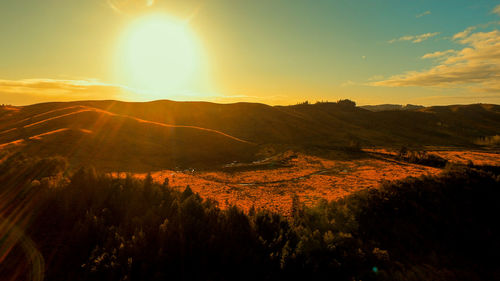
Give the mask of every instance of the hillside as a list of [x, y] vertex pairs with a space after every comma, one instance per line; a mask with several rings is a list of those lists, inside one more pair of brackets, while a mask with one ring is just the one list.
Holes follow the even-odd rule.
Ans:
[[258, 153], [271, 148], [293, 148], [344, 149], [352, 145], [396, 147], [403, 145], [412, 146], [454, 146], [472, 148], [481, 148], [474, 143], [478, 138], [500, 135], [500, 106], [483, 104], [420, 108], [415, 110], [374, 112], [348, 104], [324, 103], [289, 106], [274, 106], [252, 103], [219, 104], [204, 102], [178, 102], [161, 100], [142, 103], [111, 101], [85, 101], [58, 103], [45, 103], [19, 107], [5, 106], [0, 109], [0, 149], [7, 151], [21, 151], [35, 155], [46, 156], [59, 154], [68, 157], [74, 165], [89, 163], [107, 170], [153, 170], [166, 168], [211, 167], [236, 161], [250, 161], [258, 158]]
[[27, 154], [40, 156], [61, 155], [67, 157], [75, 165], [92, 165], [104, 170], [143, 171], [159, 169], [166, 167], [185, 167], [222, 164], [228, 161], [247, 161], [253, 159], [255, 145], [245, 141], [217, 131], [208, 129], [188, 126], [178, 126], [144, 120], [129, 116], [119, 115], [96, 108], [78, 105], [61, 107], [34, 107], [21, 108], [2, 117], [0, 133], [0, 149], [15, 151], [19, 150]]
[[89, 106], [93, 106], [112, 112], [136, 117], [148, 120], [180, 125], [190, 125], [217, 130], [239, 138], [260, 144], [274, 143], [279, 144], [338, 146], [343, 147], [354, 141], [359, 142], [363, 145], [376, 145], [387, 146], [404, 144], [415, 145], [446, 145], [473, 146], [475, 138], [500, 134], [500, 105], [475, 105], [435, 107], [404, 111], [391, 111], [373, 112], [357, 107], [351, 107], [335, 103], [322, 103], [311, 105], [278, 106], [250, 103], [220, 104], [201, 102], [188, 102], [156, 101], [148, 103], [101, 102], [89, 102]]

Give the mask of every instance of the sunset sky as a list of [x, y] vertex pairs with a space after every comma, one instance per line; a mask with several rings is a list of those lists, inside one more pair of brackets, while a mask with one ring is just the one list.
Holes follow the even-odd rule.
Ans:
[[79, 1], [57, 0], [0, 1], [0, 103], [22, 105], [48, 101], [61, 101], [91, 99], [115, 99], [133, 101], [163, 99], [226, 102], [244, 101], [286, 105], [304, 101], [351, 99], [359, 104], [406, 103], [427, 105], [471, 103], [500, 103], [500, 1], [486, 0], [465, 1], [347, 0], [331, 1], [271, 0], [242, 1], [224, 0], [91, 0]]

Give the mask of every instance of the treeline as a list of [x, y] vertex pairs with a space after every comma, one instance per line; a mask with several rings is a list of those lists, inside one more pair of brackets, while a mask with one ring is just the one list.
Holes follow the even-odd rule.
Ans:
[[[469, 167], [448, 170], [438, 177], [409, 178], [403, 181], [383, 184], [381, 188], [362, 191], [335, 202], [324, 202], [313, 208], [305, 208], [295, 196], [292, 218], [284, 218], [278, 214], [252, 210], [247, 215], [234, 206], [222, 211], [214, 201], [203, 199], [188, 187], [182, 193], [169, 188], [167, 182], [158, 185], [149, 177], [142, 181], [132, 178], [113, 178], [90, 169], [81, 169], [71, 175], [64, 174], [66, 166], [63, 158], [29, 159], [18, 155], [0, 164], [0, 198], [10, 200], [7, 208], [0, 209], [5, 217], [14, 218], [20, 204], [28, 204], [28, 210], [17, 225], [24, 228], [25, 235], [33, 240], [45, 260], [45, 280], [324, 280], [498, 280], [500, 273], [497, 263], [500, 259], [500, 224], [496, 217], [499, 213], [500, 177], [496, 174]], [[15, 267], [27, 266], [22, 247], [13, 247], [0, 270], [1, 277], [20, 273]]]
[[296, 106], [299, 105], [336, 105], [342, 108], [354, 108], [356, 107], [356, 103], [353, 101], [349, 99], [340, 99], [335, 102], [325, 101], [317, 101], [313, 104], [314, 103], [310, 103], [307, 99], [306, 101], [297, 103]]

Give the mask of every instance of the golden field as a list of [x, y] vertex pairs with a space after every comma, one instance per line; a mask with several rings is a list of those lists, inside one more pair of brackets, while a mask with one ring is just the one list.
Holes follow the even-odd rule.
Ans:
[[[337, 160], [308, 155], [301, 153], [288, 152], [257, 162], [247, 165], [235, 163], [227, 166], [221, 171], [198, 171], [193, 169], [180, 171], [170, 170], [164, 170], [150, 173], [157, 182], [163, 182], [168, 178], [169, 185], [176, 189], [182, 190], [188, 186], [203, 197], [213, 199], [219, 202], [220, 207], [224, 208], [230, 205], [235, 205], [247, 211], [251, 208], [275, 211], [288, 216], [291, 211], [293, 195], [297, 195], [304, 204], [311, 206], [324, 199], [329, 200], [336, 200], [361, 189], [375, 188], [382, 182], [426, 175], [435, 175], [440, 173], [442, 169], [399, 161], [395, 156], [397, 152], [384, 149], [366, 149], [366, 157], [353, 160]], [[475, 165], [489, 165], [496, 166], [500, 165], [500, 154], [493, 152], [484, 152], [442, 150], [429, 152], [438, 155], [452, 162], [466, 165], [470, 159]], [[139, 178], [144, 178], [147, 174], [143, 173], [133, 174]]]

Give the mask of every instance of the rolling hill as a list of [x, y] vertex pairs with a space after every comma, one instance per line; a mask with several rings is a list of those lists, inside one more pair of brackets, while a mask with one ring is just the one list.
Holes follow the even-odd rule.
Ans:
[[419, 108], [412, 110], [399, 110], [374, 112], [346, 103], [301, 104], [292, 106], [271, 106], [253, 103], [220, 104], [204, 102], [180, 102], [161, 100], [152, 102], [88, 101], [45, 103], [19, 107], [7, 106], [0, 107], [0, 150], [9, 152], [20, 151], [39, 156], [60, 155], [67, 157], [72, 165], [91, 164], [104, 170], [143, 171], [167, 168], [212, 167], [235, 161], [251, 161], [263, 156], [257, 154], [272, 147], [282, 147], [332, 149], [342, 149], [353, 145], [370, 146], [454, 146], [472, 148], [481, 148], [475, 143], [477, 138], [500, 135], [500, 106], [487, 104], [459, 105]]
[[253, 159], [255, 145], [215, 130], [190, 126], [179, 126], [144, 120], [138, 118], [116, 114], [96, 108], [78, 105], [64, 107], [49, 107], [21, 109], [15, 113], [3, 115], [0, 136], [0, 148], [7, 150], [19, 150], [30, 155], [42, 156], [61, 155], [67, 157], [74, 165], [85, 164], [90, 164], [105, 170], [121, 170], [125, 171], [152, 170], [168, 167], [185, 167], [221, 164], [225, 163], [229, 160], [247, 161]]

